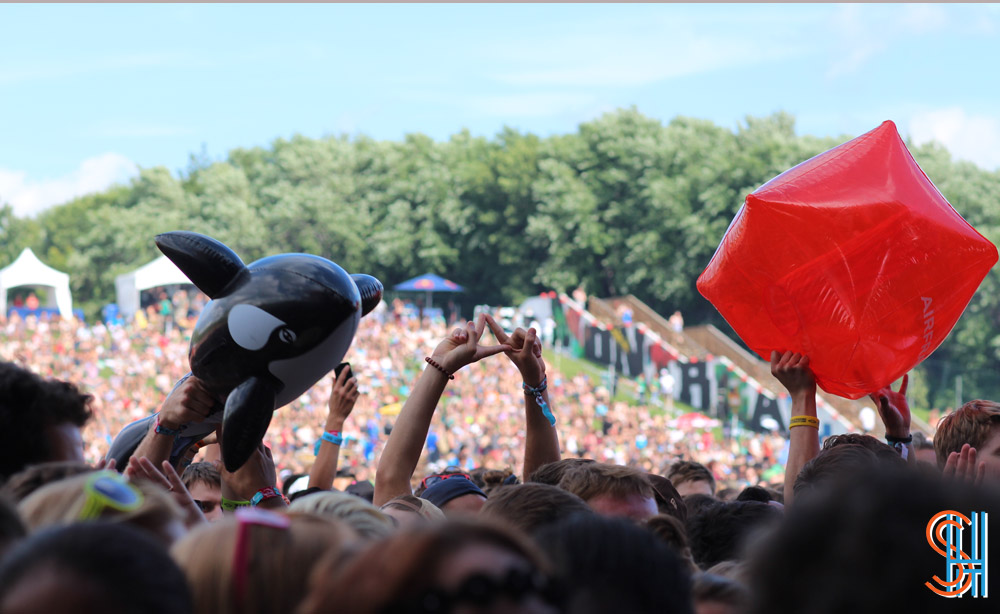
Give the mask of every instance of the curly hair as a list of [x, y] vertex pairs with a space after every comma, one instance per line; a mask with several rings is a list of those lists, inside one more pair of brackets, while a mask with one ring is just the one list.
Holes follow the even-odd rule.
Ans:
[[72, 383], [55, 380], [46, 380], [28, 370], [10, 362], [0, 362], [0, 448], [5, 452], [0, 458], [0, 481], [5, 481], [12, 475], [33, 464], [54, 460], [52, 446], [46, 434], [47, 429], [67, 422], [82, 428], [93, 415], [88, 406], [93, 397], [83, 393]]

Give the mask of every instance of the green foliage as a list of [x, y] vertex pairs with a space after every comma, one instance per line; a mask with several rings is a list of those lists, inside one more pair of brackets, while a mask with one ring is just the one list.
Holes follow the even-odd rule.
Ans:
[[[389, 285], [426, 272], [438, 272], [468, 287], [469, 293], [454, 298], [465, 303], [509, 304], [546, 289], [570, 290], [582, 284], [591, 293], [603, 296], [632, 293], [664, 314], [680, 309], [689, 323], [711, 322], [728, 330], [716, 311], [696, 292], [695, 283], [746, 195], [779, 173], [850, 138], [796, 137], [793, 117], [785, 113], [748, 118], [733, 131], [704, 120], [680, 116], [665, 124], [631, 108], [609, 113], [581, 125], [575, 133], [542, 138], [507, 128], [489, 139], [463, 131], [440, 143], [417, 133], [395, 142], [343, 137], [277, 139], [268, 147], [237, 149], [215, 162], [203, 152], [192, 156], [188, 168], [177, 177], [164, 168], [145, 169], [130, 183], [50, 209], [35, 219], [18, 219], [7, 205], [0, 209], [0, 266], [11, 262], [26, 245], [52, 266], [70, 272], [75, 299], [92, 318], [103, 304], [114, 299], [114, 277], [156, 257], [152, 236], [165, 230], [190, 229], [218, 237], [249, 262], [274, 253], [301, 251], [327, 256], [351, 271], [373, 273]], [[955, 376], [962, 374], [964, 397], [1000, 398], [1000, 279], [991, 272], [949, 339], [920, 367], [911, 385], [922, 406], [939, 407], [954, 402]], [[1000, 241], [1000, 175], [954, 159], [940, 145], [910, 146], [916, 160], [960, 213], [992, 242]]]

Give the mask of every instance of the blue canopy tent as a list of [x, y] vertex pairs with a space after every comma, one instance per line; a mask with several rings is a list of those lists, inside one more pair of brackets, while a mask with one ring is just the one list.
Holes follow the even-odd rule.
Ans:
[[427, 293], [427, 308], [432, 307], [432, 296], [434, 292], [464, 292], [464, 288], [456, 283], [434, 274], [425, 274], [400, 283], [394, 286], [394, 291], [407, 291], [418, 292], [423, 291]]

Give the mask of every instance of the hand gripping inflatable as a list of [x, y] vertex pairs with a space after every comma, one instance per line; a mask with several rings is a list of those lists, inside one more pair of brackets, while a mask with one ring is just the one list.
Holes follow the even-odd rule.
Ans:
[[828, 392], [854, 400], [892, 383], [934, 351], [950, 332], [986, 274], [998, 260], [997, 249], [956, 212], [917, 165], [889, 120], [874, 130], [804, 162], [766, 183], [748, 196], [696, 286], [751, 348], [767, 361], [772, 350], [790, 350], [808, 355], [819, 386]]
[[[283, 254], [264, 258], [246, 266], [234, 252], [220, 242], [195, 232], [168, 232], [155, 237], [158, 248], [180, 268], [197, 287], [212, 299], [201, 314], [192, 335], [189, 356], [192, 373], [206, 384], [212, 393], [226, 400], [222, 416], [222, 457], [228, 471], [235, 471], [249, 458], [267, 430], [273, 411], [296, 399], [340, 362], [351, 344], [360, 319], [381, 302], [382, 284], [370, 275], [348, 275], [340, 266], [322, 257], [304, 254]], [[154, 416], [124, 428], [108, 452], [121, 469], [146, 432]], [[221, 419], [218, 408], [204, 423], [184, 427], [175, 441], [172, 462], [190, 446], [212, 431]]]

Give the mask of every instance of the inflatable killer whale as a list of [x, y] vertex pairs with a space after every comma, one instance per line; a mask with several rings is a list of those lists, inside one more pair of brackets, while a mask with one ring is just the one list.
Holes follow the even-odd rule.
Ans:
[[[171, 460], [174, 464], [192, 445], [222, 425], [222, 455], [227, 471], [234, 471], [244, 464], [264, 437], [274, 411], [296, 399], [340, 363], [351, 344], [361, 318], [381, 302], [383, 286], [376, 278], [366, 275], [350, 275], [332, 261], [313, 255], [290, 253], [267, 257], [247, 265], [229, 248], [215, 239], [194, 232], [178, 231], [157, 235], [156, 245], [210, 300], [199, 317], [192, 335], [189, 357], [192, 374], [204, 382], [212, 394], [224, 400], [203, 423], [186, 425], [175, 439]], [[113, 443], [108, 455], [122, 470], [155, 419], [155, 415], [126, 426]]]

